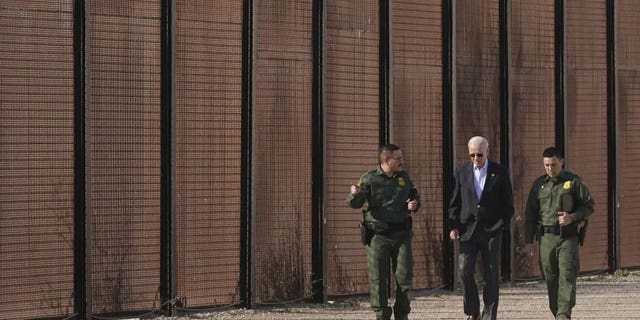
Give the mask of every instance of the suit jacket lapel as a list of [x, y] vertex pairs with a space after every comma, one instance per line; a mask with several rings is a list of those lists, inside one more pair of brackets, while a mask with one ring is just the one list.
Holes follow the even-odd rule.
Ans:
[[485, 181], [481, 198], [482, 199], [484, 198], [486, 193], [492, 188], [494, 179], [495, 179], [495, 173], [493, 169], [494, 166], [493, 166], [491, 162], [487, 160], [487, 166], [488, 164], [487, 171], [487, 175]]
[[467, 166], [465, 171], [466, 177], [464, 178], [470, 187], [471, 189], [472, 197], [471, 197], [474, 201], [474, 203], [479, 201], [479, 200], [475, 192], [475, 182], [474, 171], [474, 167], [472, 163], [469, 163]]
[[469, 164], [466, 168], [465, 173], [467, 176], [465, 177], [466, 181], [467, 184], [471, 186], [471, 189], [474, 190], [474, 198], [478, 199], [477, 198], [475, 195], [475, 185], [473, 168], [473, 164]]

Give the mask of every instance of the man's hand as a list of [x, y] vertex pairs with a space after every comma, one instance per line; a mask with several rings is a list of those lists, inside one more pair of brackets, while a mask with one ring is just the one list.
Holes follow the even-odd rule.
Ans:
[[412, 201], [407, 200], [407, 207], [410, 212], [413, 212], [418, 209], [418, 204], [417, 200], [410, 200]]
[[537, 242], [535, 241], [532, 243], [526, 244], [522, 251], [529, 254], [531, 256], [533, 256], [535, 252], [536, 250], [537, 252]]
[[354, 184], [355, 185], [351, 185], [351, 195], [355, 195], [359, 193], [360, 192], [360, 188], [359, 186]]
[[449, 235], [451, 240], [459, 240], [460, 238], [459, 232], [458, 229], [455, 229], [451, 230]]
[[570, 225], [573, 221], [573, 216], [570, 214], [566, 212], [558, 212], [559, 222], [560, 226], [566, 226]]

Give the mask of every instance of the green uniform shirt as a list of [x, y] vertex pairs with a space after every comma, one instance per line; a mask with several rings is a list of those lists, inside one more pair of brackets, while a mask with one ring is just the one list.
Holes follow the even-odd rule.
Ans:
[[574, 197], [575, 203], [573, 217], [573, 223], [579, 223], [589, 218], [594, 210], [594, 202], [588, 189], [580, 177], [568, 171], [563, 170], [559, 176], [555, 178], [551, 178], [545, 174], [534, 181], [528, 199], [525, 212], [525, 243], [532, 243], [535, 234], [536, 226], [540, 223], [544, 226], [555, 226], [559, 225], [558, 218], [558, 214], [561, 210], [561, 198], [562, 194], [572, 192]]
[[[362, 189], [355, 195], [350, 195], [347, 199], [347, 204], [354, 209], [361, 208], [365, 203], [369, 204], [365, 210], [365, 220], [370, 221], [380, 221], [388, 223], [404, 222], [410, 214], [407, 208], [407, 201], [415, 188], [408, 174], [404, 171], [395, 173], [389, 178], [379, 166], [376, 170], [372, 170], [364, 174], [358, 182], [358, 186]], [[413, 199], [419, 201], [419, 196], [416, 190], [413, 193]]]

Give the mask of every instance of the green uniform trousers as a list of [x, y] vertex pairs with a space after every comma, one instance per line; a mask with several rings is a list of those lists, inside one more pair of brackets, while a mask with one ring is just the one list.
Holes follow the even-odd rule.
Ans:
[[388, 294], [389, 290], [388, 286], [389, 272], [392, 268], [396, 282], [396, 299], [393, 310], [395, 315], [395, 319], [404, 319], [410, 311], [410, 301], [412, 293], [413, 267], [412, 246], [411, 248], [412, 235], [412, 231], [400, 231], [385, 235], [375, 235], [372, 239], [367, 251], [367, 258], [370, 288], [370, 303], [372, 308], [376, 313], [377, 319], [390, 319], [392, 313], [392, 309], [388, 306]]
[[576, 299], [576, 281], [579, 270], [578, 239], [574, 236], [563, 239], [558, 235], [547, 233], [542, 236], [540, 240], [539, 250], [540, 258], [540, 267], [547, 283], [548, 296], [550, 309], [554, 316], [564, 315], [570, 318], [572, 309], [575, 305]]

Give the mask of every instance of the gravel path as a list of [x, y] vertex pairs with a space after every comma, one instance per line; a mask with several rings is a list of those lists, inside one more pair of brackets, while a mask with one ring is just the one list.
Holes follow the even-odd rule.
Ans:
[[[573, 319], [613, 319], [636, 320], [640, 319], [640, 272], [633, 272], [625, 276], [614, 276], [610, 275], [586, 277], [580, 278], [578, 284], [577, 305], [574, 309]], [[185, 317], [162, 318], [167, 320], [208, 319], [288, 320], [298, 319], [313, 320], [326, 320], [333, 319], [356, 320], [375, 319], [374, 314], [368, 307], [366, 298], [354, 298], [323, 305], [301, 303], [283, 307], [261, 308], [254, 310], [239, 309], [221, 312], [195, 314]], [[520, 283], [515, 286], [505, 285], [501, 287], [500, 305], [498, 316], [502, 319], [553, 319], [547, 305], [545, 285], [539, 281], [538, 282]], [[421, 297], [419, 292], [412, 303], [413, 310], [409, 319], [466, 319], [462, 311], [462, 300], [460, 292], [436, 291]]]

